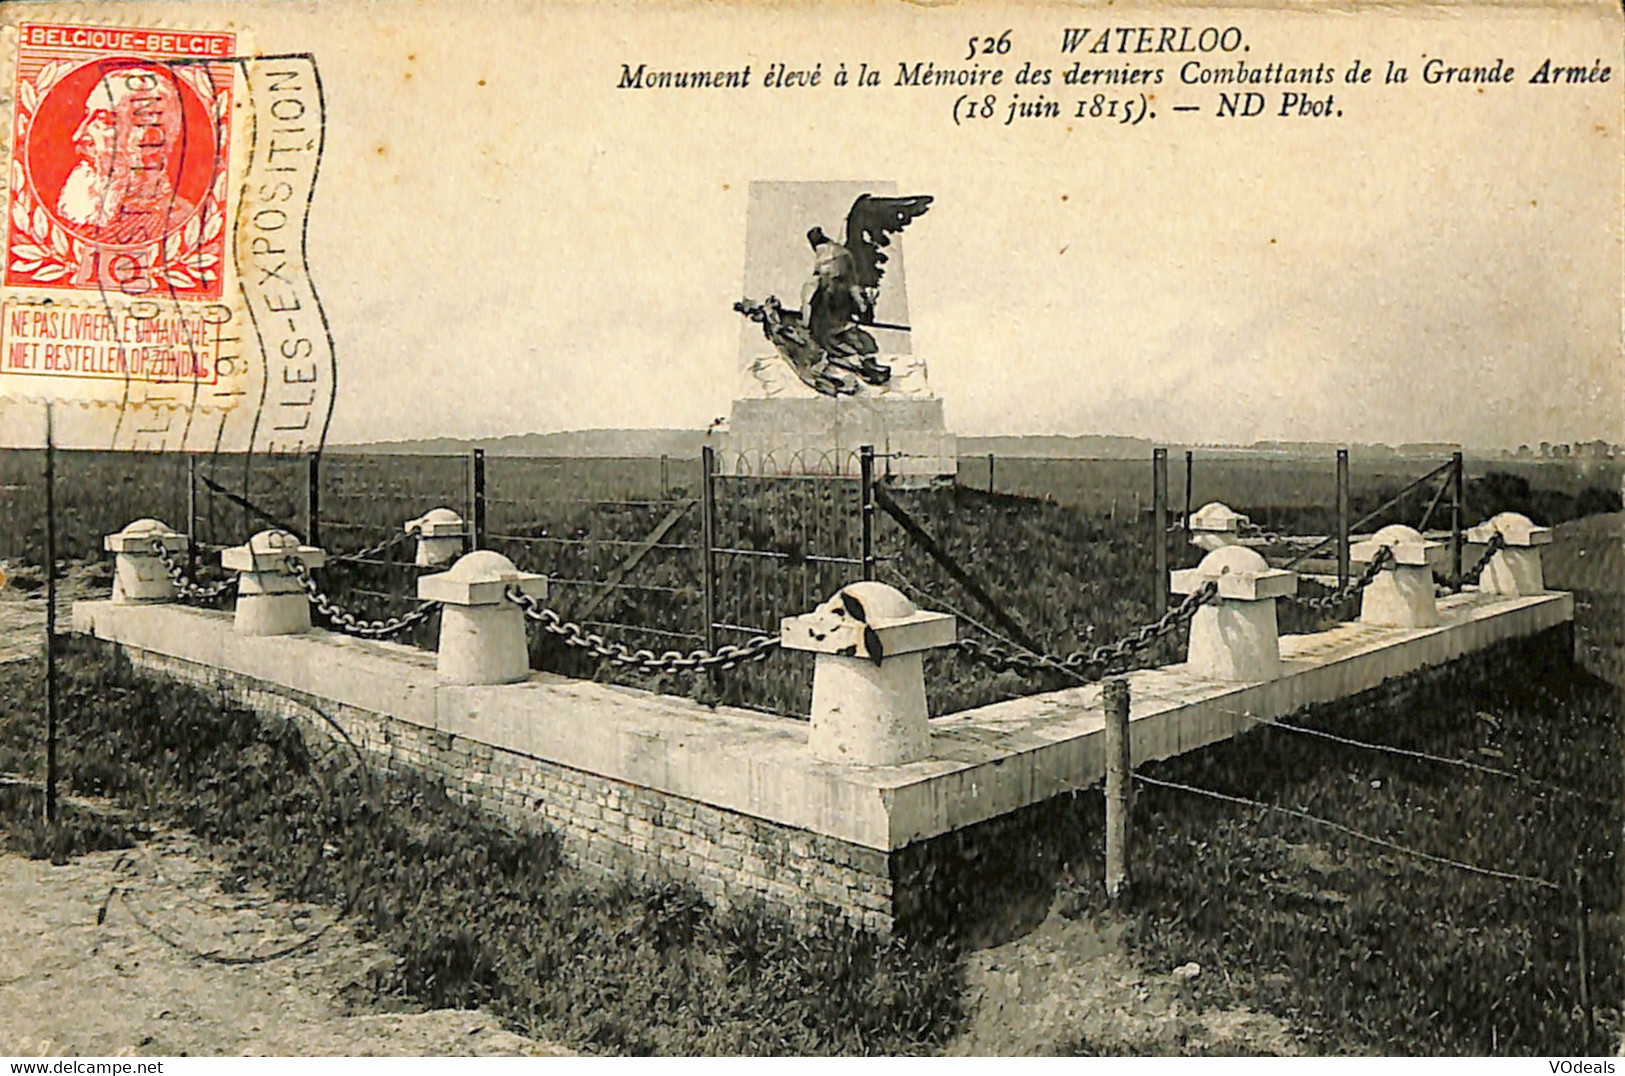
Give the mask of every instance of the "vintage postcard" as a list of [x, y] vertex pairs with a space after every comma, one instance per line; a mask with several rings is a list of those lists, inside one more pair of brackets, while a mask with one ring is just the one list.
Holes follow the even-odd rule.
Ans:
[[1610, 1072], [1625, 1040], [1625, 304], [1625, 17], [1617, 0], [1450, 3], [646, 2], [137, 0], [0, 5], [0, 176], [0, 1053], [162, 1060], [250, 1055], [1539, 1055], [1563, 1072]]

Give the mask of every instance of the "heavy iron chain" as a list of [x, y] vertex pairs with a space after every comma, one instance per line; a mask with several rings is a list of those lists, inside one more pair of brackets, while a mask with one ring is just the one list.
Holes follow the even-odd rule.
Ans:
[[1241, 536], [1253, 539], [1267, 545], [1277, 545], [1285, 543], [1289, 536], [1268, 530], [1260, 525], [1247, 520], [1238, 520], [1238, 532]]
[[1323, 612], [1330, 611], [1362, 591], [1373, 582], [1381, 570], [1395, 558], [1391, 547], [1382, 546], [1362, 574], [1329, 593], [1319, 597], [1288, 596], [1287, 600], [1297, 606]]
[[1497, 531], [1490, 539], [1485, 551], [1472, 569], [1464, 574], [1463, 579], [1470, 579], [1477, 580], [1496, 554], [1506, 548], [1505, 537]]
[[1102, 677], [1108, 668], [1126, 658], [1140, 653], [1193, 618], [1200, 607], [1218, 599], [1218, 582], [1209, 581], [1155, 621], [1143, 625], [1112, 643], [1060, 657], [1030, 653], [998, 646], [967, 637], [958, 641], [956, 650], [966, 657], [999, 672], [1014, 671], [1024, 675], [1061, 671], [1078, 680], [1088, 682]]
[[[1237, 533], [1240, 537], [1249, 538], [1266, 545], [1278, 545], [1287, 542], [1291, 536], [1268, 530], [1248, 520], [1237, 520]], [[1167, 534], [1182, 533], [1186, 528], [1186, 524], [1182, 516], [1180, 520], [1168, 525], [1165, 530]]]
[[338, 606], [320, 589], [308, 567], [296, 557], [288, 557], [285, 562], [287, 569], [301, 584], [313, 605], [336, 628], [343, 633], [369, 639], [384, 639], [392, 637], [426, 620], [438, 603], [432, 601], [424, 602], [409, 612], [388, 619], [374, 620], [362, 618]]
[[421, 528], [413, 527], [372, 546], [348, 553], [332, 555], [329, 559], [333, 561], [350, 563], [374, 559], [412, 539], [421, 538]]
[[507, 599], [520, 607], [526, 617], [539, 623], [545, 631], [559, 638], [568, 646], [588, 651], [615, 664], [655, 673], [717, 669], [726, 670], [747, 662], [763, 660], [779, 648], [780, 640], [776, 635], [761, 635], [742, 644], [721, 646], [713, 653], [698, 649], [685, 654], [678, 651], [666, 651], [658, 655], [650, 649], [632, 649], [621, 643], [607, 640], [600, 634], [585, 631], [581, 625], [564, 620], [557, 612], [543, 605], [540, 599], [525, 594], [515, 586], [504, 591]]
[[[1506, 548], [1504, 536], [1497, 531], [1491, 537], [1483, 554], [1471, 569], [1463, 573], [1462, 582], [1470, 580], [1477, 581], [1496, 553]], [[1445, 596], [1454, 592], [1451, 587], [1436, 581], [1435, 586], [1435, 596]]]
[[161, 562], [180, 599], [185, 600], [213, 600], [237, 585], [237, 576], [232, 576], [210, 585], [199, 584], [187, 578], [184, 567], [158, 538], [152, 541], [152, 550]]

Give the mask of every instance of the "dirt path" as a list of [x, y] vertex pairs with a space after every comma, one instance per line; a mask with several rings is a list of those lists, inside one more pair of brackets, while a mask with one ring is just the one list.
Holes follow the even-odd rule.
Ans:
[[[233, 877], [179, 835], [162, 835], [133, 850], [87, 854], [61, 867], [0, 853], [0, 1052], [59, 1055], [397, 1055], [560, 1056], [569, 1052], [510, 1033], [488, 1015], [478, 1011], [384, 1012], [365, 1008], [367, 972], [392, 959], [381, 947], [361, 941], [327, 909], [279, 901]], [[261, 963], [223, 964], [195, 955], [202, 952], [228, 960], [275, 952], [327, 927], [316, 942], [297, 954]]]
[[[0, 585], [0, 662], [25, 660], [42, 654], [46, 607], [42, 572], [36, 568], [6, 568], [0, 565], [0, 573], [8, 577]], [[57, 631], [64, 634], [70, 630], [73, 601], [81, 598], [106, 597], [111, 585], [110, 565], [97, 563], [83, 564], [70, 564], [58, 584]]]
[[[359, 940], [332, 909], [273, 899], [201, 852], [186, 834], [161, 833], [132, 850], [90, 853], [61, 866], [0, 853], [0, 1051], [29, 1055], [86, 1056], [370, 1055], [375, 1056], [566, 1056], [570, 1051], [508, 1032], [482, 1011], [381, 1012], [369, 1001], [368, 974], [393, 959], [383, 947]], [[1124, 954], [1118, 932], [1055, 915], [1018, 940], [966, 956], [972, 1021], [947, 1052], [959, 1055], [1035, 1055], [1071, 1049], [1103, 1053], [1297, 1054], [1298, 1046], [1279, 1019], [1245, 1010], [1198, 1010], [1178, 977], [1137, 969]], [[220, 963], [275, 953], [314, 935], [316, 941], [295, 954], [256, 963]]]
[[[1101, 928], [1089, 920], [1071, 920], [1053, 912], [1036, 929], [1014, 941], [967, 955], [966, 966], [972, 1021], [947, 1052], [962, 1056], [1032, 1056], [1074, 1051], [1102, 1055], [1143, 1054], [1172, 1055], [1206, 1054], [1295, 1056], [1303, 1052], [1283, 1022], [1276, 1017], [1246, 1009], [1198, 1009], [1186, 982], [1171, 969], [1155, 972], [1139, 968], [1127, 957], [1119, 928]], [[1211, 967], [1197, 974], [1222, 974]]]
[[[42, 597], [31, 597], [0, 591], [0, 662], [26, 660], [43, 654], [43, 645], [46, 604]], [[71, 622], [71, 597], [58, 600], [58, 632], [66, 632]]]

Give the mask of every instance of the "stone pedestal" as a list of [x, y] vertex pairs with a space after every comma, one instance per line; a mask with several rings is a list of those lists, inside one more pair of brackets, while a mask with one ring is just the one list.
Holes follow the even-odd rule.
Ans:
[[438, 507], [413, 520], [407, 521], [403, 528], [406, 533], [416, 532], [417, 538], [414, 564], [421, 567], [437, 566], [451, 563], [463, 554], [466, 535], [465, 523], [461, 516], [450, 508]]
[[311, 626], [308, 596], [298, 578], [289, 567], [290, 558], [312, 571], [326, 563], [326, 553], [319, 548], [302, 545], [294, 535], [276, 529], [256, 533], [247, 544], [222, 550], [221, 561], [223, 568], [239, 572], [233, 627], [238, 634], [248, 636], [272, 636], [307, 632]]
[[1248, 517], [1236, 512], [1220, 502], [1209, 502], [1192, 514], [1190, 520], [1190, 540], [1192, 545], [1209, 552], [1226, 547], [1240, 544], [1242, 526], [1249, 522]]
[[437, 660], [438, 677], [442, 682], [460, 684], [502, 684], [523, 681], [531, 674], [523, 610], [505, 596], [511, 586], [530, 597], [546, 599], [548, 591], [546, 576], [519, 571], [509, 559], [496, 551], [480, 550], [462, 556], [449, 571], [418, 578], [418, 599], [441, 602], [441, 620]]
[[1172, 572], [1171, 589], [1177, 594], [1192, 594], [1211, 582], [1218, 585], [1218, 603], [1201, 606], [1192, 620], [1187, 661], [1192, 674], [1214, 680], [1251, 682], [1274, 679], [1282, 673], [1275, 599], [1296, 593], [1297, 573], [1271, 568], [1259, 553], [1243, 546], [1227, 546], [1208, 553], [1198, 567]]
[[1480, 575], [1477, 588], [1480, 593], [1511, 596], [1540, 594], [1545, 592], [1541, 554], [1538, 548], [1509, 548], [1497, 550]]
[[923, 651], [953, 644], [957, 635], [953, 616], [920, 611], [898, 590], [876, 581], [850, 584], [811, 613], [781, 620], [781, 644], [785, 649], [810, 651], [816, 655], [809, 747], [816, 759], [862, 765], [900, 765], [930, 757], [930, 736], [923, 680]]
[[1410, 628], [1436, 627], [1441, 623], [1435, 596], [1434, 571], [1443, 569], [1448, 552], [1442, 543], [1426, 540], [1416, 529], [1395, 523], [1383, 528], [1370, 538], [1350, 547], [1350, 559], [1356, 573], [1363, 573], [1384, 547], [1392, 550], [1393, 557], [1363, 592], [1360, 623], [1378, 626]]
[[1503, 512], [1484, 523], [1469, 529], [1466, 536], [1468, 542], [1484, 547], [1498, 534], [1504, 546], [1494, 554], [1479, 576], [1477, 588], [1480, 593], [1513, 596], [1537, 595], [1545, 592], [1542, 561], [1540, 547], [1552, 543], [1553, 535], [1551, 528], [1534, 525], [1527, 517], [1515, 512]]
[[129, 524], [117, 533], [104, 536], [104, 549], [115, 554], [114, 579], [111, 600], [116, 604], [137, 604], [171, 602], [176, 598], [175, 588], [162, 561], [153, 548], [154, 541], [161, 542], [173, 557], [185, 557], [188, 545], [187, 536], [174, 531], [162, 522], [151, 518], [143, 518]]
[[878, 666], [865, 659], [822, 653], [816, 656], [809, 746], [816, 757], [829, 761], [876, 765], [904, 764], [930, 756], [930, 739], [927, 708], [924, 691], [922, 654], [917, 652], [891, 656]]
[[859, 450], [864, 443], [873, 445], [877, 454], [876, 475], [891, 475], [901, 486], [918, 486], [952, 478], [957, 472], [957, 439], [946, 429], [941, 399], [881, 394], [853, 397], [793, 396], [735, 399], [727, 431], [721, 436], [718, 453], [719, 472], [730, 475], [807, 475], [856, 476], [859, 472]]

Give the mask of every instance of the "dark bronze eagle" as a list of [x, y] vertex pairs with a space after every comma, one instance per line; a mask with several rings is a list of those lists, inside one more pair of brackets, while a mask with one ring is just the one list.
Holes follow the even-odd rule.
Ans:
[[841, 372], [848, 371], [871, 385], [887, 383], [892, 370], [872, 357], [879, 351], [875, 338], [862, 326], [907, 331], [907, 327], [875, 322], [874, 313], [891, 237], [928, 210], [933, 196], [877, 197], [864, 193], [855, 200], [846, 216], [844, 242], [837, 242], [816, 226], [806, 234], [814, 256], [812, 271], [803, 288], [800, 311], [786, 311], [772, 295], [761, 305], [746, 299], [734, 308], [762, 325], [764, 334], [809, 386], [830, 396], [857, 392], [857, 381]]

